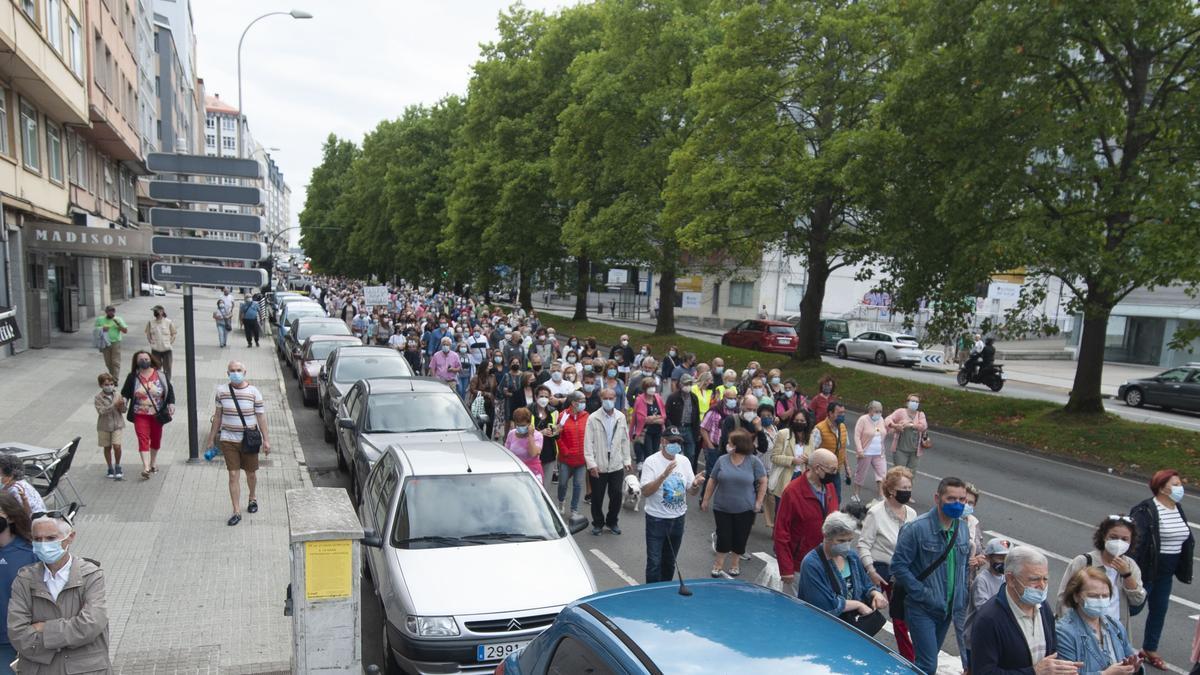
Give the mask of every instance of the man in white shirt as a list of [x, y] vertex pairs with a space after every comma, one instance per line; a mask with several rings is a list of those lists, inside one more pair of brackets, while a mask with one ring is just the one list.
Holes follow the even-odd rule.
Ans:
[[687, 507], [686, 494], [697, 494], [705, 474], [694, 475], [689, 460], [679, 461], [682, 448], [682, 432], [675, 426], [666, 429], [661, 450], [645, 459], [641, 469], [640, 482], [642, 493], [645, 498], [646, 542], [647, 548], [646, 583], [669, 580], [674, 576], [676, 555], [681, 546]]

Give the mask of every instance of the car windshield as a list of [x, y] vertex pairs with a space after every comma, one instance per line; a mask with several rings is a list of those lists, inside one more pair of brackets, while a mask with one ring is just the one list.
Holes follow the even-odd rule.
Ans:
[[413, 372], [406, 359], [394, 350], [379, 349], [381, 356], [365, 355], [343, 356], [339, 358], [333, 380], [339, 383], [352, 383], [360, 379], [380, 377], [403, 376], [412, 376]]
[[357, 340], [348, 341], [328, 340], [317, 341], [310, 344], [308, 360], [325, 360], [332, 351], [338, 347], [349, 345], [353, 345], [362, 344]]
[[795, 328], [791, 326], [777, 326], [773, 325], [768, 327], [769, 332], [773, 334], [792, 336], [797, 334]]
[[330, 321], [312, 322], [303, 322], [298, 324], [294, 338], [298, 343], [302, 343], [305, 339], [312, 335], [321, 334], [326, 334], [337, 335], [342, 334], [349, 335], [350, 331], [343, 322], [336, 320], [328, 320]]
[[918, 341], [914, 336], [901, 335], [894, 338], [895, 342], [907, 346], [918, 346]]
[[473, 421], [459, 398], [448, 390], [444, 393], [422, 393], [418, 392], [402, 393], [372, 394], [368, 399], [368, 411], [365, 431], [377, 433], [409, 433], [429, 431], [445, 431], [469, 429], [473, 426]]
[[438, 548], [471, 545], [559, 539], [566, 535], [561, 523], [553, 517], [550, 505], [531, 474], [522, 472], [501, 474], [467, 474], [448, 476], [414, 477], [408, 480], [398, 504], [391, 543], [398, 548]]
[[1190, 372], [1189, 370], [1176, 368], [1166, 371], [1160, 374], [1158, 377], [1161, 381], [1168, 382], [1182, 382], [1186, 379]]
[[287, 310], [285, 320], [288, 323], [298, 318], [318, 317], [325, 318], [325, 312], [318, 307], [306, 307], [292, 307]]

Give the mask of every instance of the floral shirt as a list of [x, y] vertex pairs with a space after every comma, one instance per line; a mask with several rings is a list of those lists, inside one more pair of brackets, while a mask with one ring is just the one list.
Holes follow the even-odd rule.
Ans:
[[166, 395], [166, 389], [156, 370], [148, 380], [139, 375], [135, 377], [139, 380], [135, 383], [133, 395], [134, 414], [149, 415], [155, 415], [161, 407]]

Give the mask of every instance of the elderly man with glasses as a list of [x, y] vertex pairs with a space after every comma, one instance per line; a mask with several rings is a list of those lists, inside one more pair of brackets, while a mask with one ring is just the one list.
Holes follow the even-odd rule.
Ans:
[[66, 512], [33, 513], [32, 530], [33, 551], [39, 562], [22, 568], [13, 584], [8, 617], [9, 636], [21, 662], [20, 672], [51, 673], [103, 673], [111, 671], [108, 644], [108, 621], [106, 608], [104, 574], [96, 563], [70, 553], [76, 535]]

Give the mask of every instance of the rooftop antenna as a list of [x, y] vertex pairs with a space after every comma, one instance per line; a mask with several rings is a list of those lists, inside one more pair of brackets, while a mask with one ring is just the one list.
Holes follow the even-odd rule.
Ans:
[[671, 547], [673, 557], [673, 561], [679, 582], [679, 586], [678, 593], [682, 596], [689, 597], [693, 595], [693, 593], [689, 587], [687, 587], [683, 579], [680, 567], [678, 563], [677, 552], [671, 539], [668, 535], [666, 538]]

